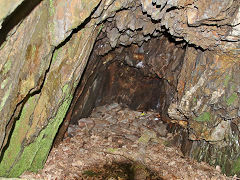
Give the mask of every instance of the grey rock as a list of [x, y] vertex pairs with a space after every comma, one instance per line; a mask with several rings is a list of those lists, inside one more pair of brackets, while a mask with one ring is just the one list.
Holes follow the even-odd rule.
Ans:
[[108, 30], [107, 37], [108, 37], [112, 48], [116, 47], [118, 39], [120, 36], [120, 34], [117, 28], [115, 28], [111, 29], [109, 32]]

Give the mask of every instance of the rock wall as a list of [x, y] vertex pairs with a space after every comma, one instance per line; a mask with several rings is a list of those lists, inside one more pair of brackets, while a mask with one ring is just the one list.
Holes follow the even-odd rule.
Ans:
[[24, 0], [15, 0], [13, 1], [1, 1], [0, 3], [1, 8], [2, 6], [1, 10], [0, 17], [0, 26], [2, 29], [2, 24], [5, 18], [11, 14]]
[[[1, 118], [0, 129], [0, 141], [1, 153], [0, 176], [17, 176], [26, 170], [36, 171], [43, 166], [58, 128], [66, 114], [76, 87], [80, 79], [97, 36], [101, 30], [107, 32], [107, 37], [103, 37], [105, 43], [101, 45], [102, 49], [101, 54], [105, 54], [114, 48], [133, 43], [140, 45], [153, 36], [160, 36], [164, 34], [169, 34], [177, 41], [184, 42], [187, 48], [182, 68], [179, 76], [174, 78], [178, 80], [176, 86], [178, 92], [168, 111], [171, 118], [178, 120], [184, 119], [188, 121], [188, 127], [191, 140], [204, 140], [216, 144], [226, 142], [226, 146], [230, 145], [227, 140], [231, 131], [231, 122], [239, 128], [239, 119], [240, 115], [239, 104], [240, 89], [239, 74], [240, 55], [239, 51], [240, 31], [240, 2], [236, 0], [211, 1], [189, 0], [141, 0], [137, 1], [131, 0], [74, 0], [70, 2], [62, 0], [43, 0], [31, 5], [24, 9], [23, 3], [31, 3], [27, 1], [13, 1], [3, 0], [0, 4], [0, 22], [1, 32], [0, 51], [1, 55], [0, 60], [0, 114]], [[234, 172], [239, 173], [239, 157], [237, 154]], [[102, 23], [109, 23], [113, 25], [105, 28]], [[19, 18], [17, 12], [26, 11]], [[171, 73], [167, 73], [169, 78]]]
[[[1, 157], [0, 172], [1, 176], [17, 176], [27, 169], [36, 170], [42, 167], [49, 151], [59, 125], [64, 117], [70, 103], [74, 90], [80, 78], [85, 65], [98, 32], [98, 28], [94, 25], [94, 21], [89, 22], [89, 26], [72, 35], [71, 41], [64, 41], [71, 33], [72, 29], [76, 28], [77, 24], [83, 23], [86, 18], [90, 15], [94, 7], [98, 5], [99, 1], [91, 1], [88, 8], [82, 9], [85, 1], [73, 1], [72, 4], [74, 8], [66, 7], [64, 1], [42, 1], [40, 5], [33, 9], [30, 15], [17, 25], [9, 34], [6, 41], [1, 46], [1, 85], [1, 134], [0, 141], [3, 146], [7, 144], [8, 148], [3, 148]], [[84, 15], [76, 19], [68, 19], [62, 12], [73, 14], [82, 11]], [[8, 135], [13, 126], [14, 128], [10, 140], [8, 141]]]
[[179, 77], [178, 88], [178, 93], [168, 110], [168, 112], [171, 118], [179, 120], [188, 120], [188, 125], [189, 139], [195, 141], [190, 149], [189, 155], [196, 158], [201, 161], [203, 160], [208, 162], [213, 165], [220, 165], [223, 172], [231, 175], [238, 174], [239, 160], [240, 155], [239, 148], [239, 114], [239, 96], [240, 98], [239, 90], [240, 86], [239, 75], [240, 55], [232, 52], [217, 52], [219, 53], [214, 52], [197, 50], [195, 48], [189, 47], [187, 50], [185, 58], [182, 70]]

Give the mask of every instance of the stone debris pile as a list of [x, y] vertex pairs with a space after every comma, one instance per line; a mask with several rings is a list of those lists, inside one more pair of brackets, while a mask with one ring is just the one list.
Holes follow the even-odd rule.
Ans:
[[134, 111], [124, 107], [114, 102], [113, 104], [97, 107], [93, 111], [90, 117], [80, 119], [77, 125], [70, 125], [67, 134], [68, 135], [60, 145], [52, 149], [44, 168], [38, 174], [26, 173], [21, 177], [28, 178], [33, 177], [47, 179], [108, 179], [114, 180], [135, 179], [137, 180], [152, 179], [229, 179], [219, 173], [220, 172], [204, 163], [198, 163], [188, 159], [184, 159], [180, 151], [175, 148], [167, 146], [171, 140], [172, 136], [167, 130], [167, 124], [163, 123], [158, 113], [154, 112], [144, 112]]

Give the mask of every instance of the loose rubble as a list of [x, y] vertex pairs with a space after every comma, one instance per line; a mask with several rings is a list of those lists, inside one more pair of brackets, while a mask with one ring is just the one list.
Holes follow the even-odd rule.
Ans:
[[182, 153], [176, 148], [167, 146], [173, 135], [167, 132], [166, 125], [161, 120], [159, 114], [152, 112], [143, 112], [133, 111], [123, 107], [116, 103], [112, 103], [114, 104], [102, 106], [95, 108], [90, 117], [80, 119], [77, 125], [69, 125], [67, 136], [59, 146], [52, 149], [44, 168], [36, 174], [27, 172], [20, 177], [25, 178], [56, 179], [107, 179], [111, 180], [138, 179], [216, 179], [231, 179], [219, 173], [220, 167], [214, 168], [204, 163], [198, 163], [194, 161], [183, 157]]

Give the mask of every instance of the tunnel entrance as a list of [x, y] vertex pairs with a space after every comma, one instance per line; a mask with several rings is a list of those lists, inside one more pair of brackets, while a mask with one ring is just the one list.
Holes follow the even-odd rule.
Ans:
[[[177, 91], [179, 84], [179, 74], [184, 72], [188, 65], [183, 66], [185, 60], [190, 56], [186, 52], [188, 46], [186, 42], [170, 35], [160, 24], [160, 22], [143, 13], [139, 3], [130, 9], [123, 9], [105, 20], [103, 24], [98, 26], [98, 34], [90, 55], [86, 60], [87, 64], [75, 91], [72, 101], [65, 118], [61, 125], [54, 141], [54, 145], [46, 163], [46, 168], [50, 177], [65, 177], [69, 179], [86, 179], [90, 177], [98, 179], [175, 179], [185, 179], [214, 177], [218, 180], [221, 176], [217, 170], [207, 165], [202, 165], [183, 158], [186, 154], [190, 156], [194, 143], [188, 139], [188, 129], [189, 122], [184, 119], [171, 120], [168, 115], [169, 105], [178, 98]], [[201, 51], [195, 53], [194, 56], [199, 53], [196, 58], [201, 59]], [[86, 26], [90, 19], [79, 28]], [[72, 39], [70, 36], [63, 44]], [[81, 29], [75, 29], [76, 32]]]
[[[179, 75], [184, 73], [188, 65], [183, 66], [184, 62], [191, 54], [187, 54], [190, 46], [194, 49], [193, 53], [197, 60], [196, 63], [202, 59], [202, 50], [196, 49], [192, 45], [188, 45], [183, 39], [171, 36], [166, 28], [162, 26], [160, 20], [155, 20], [142, 11], [141, 5], [136, 2], [136, 6], [126, 9], [121, 9], [104, 20], [104, 23], [98, 26], [99, 31], [87, 64], [76, 89], [70, 107], [55, 139], [54, 146], [49, 159], [46, 164], [52, 167], [54, 158], [60, 159], [74, 169], [77, 168], [81, 173], [76, 175], [77, 179], [84, 176], [100, 179], [171, 179], [178, 177], [189, 179], [196, 177], [211, 177], [220, 172], [210, 166], [205, 167], [183, 160], [184, 155], [191, 155], [192, 148], [195, 144], [189, 139], [188, 132], [189, 123], [186, 118], [174, 120], [170, 119], [167, 112], [173, 100], [177, 101], [179, 86], [184, 80], [179, 80]], [[191, 169], [193, 165], [196, 169], [189, 172], [182, 169]], [[165, 167], [158, 163], [162, 161], [166, 163]], [[74, 172], [65, 168], [70, 174]], [[206, 58], [201, 64], [205, 65]], [[197, 153], [201, 156], [201, 150]], [[210, 170], [206, 173], [205, 168]], [[67, 161], [68, 157], [71, 164]]]
[[[82, 138], [96, 136], [100, 133], [101, 137], [108, 141], [113, 142], [107, 150], [114, 154], [117, 149], [127, 146], [133, 142], [140, 142], [140, 152], [136, 150], [137, 158], [133, 160], [131, 156], [124, 160], [110, 160], [112, 164], [108, 168], [111, 172], [107, 171], [104, 164], [104, 170], [99, 171], [97, 167], [101, 168], [98, 164], [84, 172], [87, 175], [96, 177], [100, 174], [106, 178], [109, 174], [113, 174], [117, 177], [121, 175], [112, 172], [113, 167], [124, 168], [127, 163], [130, 171], [121, 172], [127, 177], [133, 176], [135, 169], [135, 161], [141, 164], [145, 164], [145, 153], [148, 141], [154, 143], [158, 143], [158, 137], [168, 139], [168, 132], [171, 134], [179, 125], [173, 127], [169, 127], [170, 118], [168, 118], [167, 111], [170, 103], [176, 92], [177, 78], [181, 68], [185, 53], [185, 49], [184, 44], [175, 42], [166, 36], [154, 37], [140, 45], [134, 44], [117, 47], [103, 54], [104, 43], [103, 39], [104, 31], [99, 36], [94, 46], [84, 73], [75, 93], [72, 103], [55, 141], [55, 148], [61, 142], [62, 138], [71, 138], [77, 136], [78, 133], [86, 130], [88, 135], [82, 134]], [[147, 172], [147, 176], [153, 179], [163, 179], [149, 167], [143, 165], [143, 169]], [[166, 141], [167, 144], [177, 145], [178, 139], [171, 138], [171, 142]]]
[[86, 68], [81, 80], [77, 88], [70, 108], [56, 138], [55, 144], [59, 144], [68, 128], [69, 124], [78, 124], [79, 119], [88, 117], [94, 108], [95, 107], [113, 103], [117, 103], [129, 108], [140, 112], [149, 111], [153, 111], [160, 114], [163, 119], [168, 119], [167, 110], [172, 98], [176, 92], [177, 77], [180, 71], [185, 52], [184, 44], [175, 42], [167, 36], [155, 37], [141, 44], [142, 45], [133, 44], [126, 46], [122, 46], [106, 51], [104, 44], [105, 42], [103, 37], [108, 35], [104, 30], [99, 36], [94, 46]]
[[[169, 104], [175, 92], [174, 85], [182, 63], [184, 56], [184, 49], [180, 46], [173, 46], [174, 43], [169, 41], [165, 36], [161, 38], [155, 38], [145, 43], [140, 46], [136, 45], [132, 45], [125, 47], [123, 46], [111, 51], [105, 55], [98, 55], [99, 51], [101, 51], [101, 40], [97, 41], [81, 81], [76, 91], [73, 108], [71, 119], [71, 123], [76, 123], [78, 119], [89, 116], [94, 107], [115, 102], [126, 106], [133, 110], [144, 111], [153, 110], [162, 114], [166, 115]], [[169, 67], [171, 66], [176, 66], [171, 69]], [[163, 77], [168, 76], [169, 80]]]
[[[189, 179], [194, 176], [199, 177], [198, 171], [184, 172], [180, 167], [187, 169], [194, 165], [182, 159], [191, 149], [193, 143], [188, 140], [188, 122], [184, 119], [173, 120], [169, 118], [167, 111], [172, 100], [177, 98], [177, 88], [180, 73], [185, 73], [182, 67], [186, 56], [187, 43], [181, 39], [171, 36], [158, 20], [154, 20], [142, 11], [141, 5], [137, 3], [135, 7], [118, 11], [98, 26], [99, 31], [87, 64], [76, 89], [70, 107], [55, 139], [52, 154], [46, 164], [52, 166], [54, 158], [64, 158], [63, 161], [74, 169], [75, 167], [82, 172], [76, 175], [77, 179], [83, 176], [107, 179], [174, 179], [175, 175]], [[205, 178], [220, 173], [208, 166], [209, 173], [204, 172], [204, 168], [197, 164], [195, 169], [200, 169]], [[162, 161], [167, 161], [165, 168], [158, 164]], [[167, 149], [178, 146], [179, 151]], [[197, 59], [201, 59], [201, 52], [197, 55]], [[67, 170], [72, 175], [72, 170]], [[57, 150], [59, 144], [61, 150]], [[70, 162], [66, 162], [69, 156]], [[171, 157], [176, 158], [172, 162]], [[114, 167], [121, 170], [117, 171]]]
[[[215, 169], [206, 165], [197, 164], [196, 162], [190, 162], [184, 158], [183, 152], [188, 150], [188, 138], [186, 121], [175, 121], [168, 118], [167, 111], [170, 103], [176, 92], [176, 85], [181, 68], [185, 53], [185, 48], [183, 44], [174, 42], [166, 36], [156, 37], [140, 45], [133, 44], [128, 46], [121, 46], [111, 50], [103, 54], [103, 39], [101, 34], [96, 42], [82, 78], [77, 88], [71, 105], [65, 120], [61, 127], [55, 142], [59, 141], [50, 154], [50, 158], [46, 163], [46, 167], [61, 166], [67, 171], [67, 176], [64, 171], [57, 170], [54, 174], [57, 176], [62, 176], [87, 179], [87, 178], [106, 179], [134, 179], [138, 180], [143, 179], [173, 179], [177, 177], [183, 177], [187, 179], [191, 179], [197, 177], [208, 177], [212, 176], [220, 178]], [[194, 166], [196, 169], [188, 171], [182, 169], [190, 169]], [[70, 171], [67, 167], [73, 167]], [[61, 159], [60, 163], [55, 161]], [[78, 172], [72, 170], [77, 168]], [[61, 142], [63, 136], [65, 139]], [[163, 161], [165, 165], [161, 165]], [[204, 171], [208, 168], [208, 172]]]

